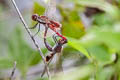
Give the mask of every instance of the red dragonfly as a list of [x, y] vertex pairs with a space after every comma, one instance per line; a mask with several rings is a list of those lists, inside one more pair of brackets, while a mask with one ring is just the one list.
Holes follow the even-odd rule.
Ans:
[[[40, 16], [37, 14], [33, 14], [32, 16], [32, 20], [37, 22], [38, 23], [33, 27], [30, 29], [36, 28], [37, 24], [38, 24], [39, 24], [39, 28], [37, 33], [36, 34], [40, 31], [40, 24], [42, 24], [46, 27], [44, 28], [48, 30], [48, 28], [49, 28], [55, 32], [58, 36], [65, 40], [66, 40], [66, 38], [60, 34], [57, 30], [58, 29], [62, 28], [61, 27], [61, 24], [58, 22], [51, 19], [52, 18], [54, 13], [56, 10], [56, 1], [54, 0], [49, 0], [48, 8], [46, 9], [45, 14]], [[46, 38], [46, 34], [47, 30], [44, 34], [44, 38]]]
[[[56, 39], [57, 36], [54, 36], [53, 39], [54, 39], [56, 43], [53, 48], [52, 46], [51, 48], [50, 44], [46, 41], [46, 38], [44, 38], [44, 42], [46, 47], [51, 53], [50, 54], [46, 56], [46, 63], [47, 61], [49, 66], [49, 64], [56, 53], [61, 53], [63, 45], [67, 43], [67, 38], [66, 40], [62, 39], [57, 40], [57, 37]], [[45, 67], [43, 72], [41, 76], [42, 77], [44, 75], [46, 68], [47, 67]]]
[[[49, 65], [49, 63], [52, 59], [56, 53], [60, 53], [62, 49], [62, 47], [66, 42], [67, 44], [67, 40], [66, 37], [62, 36], [57, 30], [61, 28], [61, 24], [58, 22], [52, 19], [54, 16], [54, 14], [53, 14], [56, 10], [56, 1], [54, 0], [48, 0], [50, 1], [48, 5], [48, 8], [46, 10], [44, 15], [40, 16], [37, 14], [33, 14], [32, 16], [32, 20], [37, 22], [37, 23], [34, 27], [31, 28], [35, 28], [38, 26], [36, 25], [39, 24], [39, 28], [37, 33], [36, 34], [39, 32], [40, 28], [40, 24], [44, 25], [45, 26], [44, 39], [44, 43], [46, 47], [51, 53], [52, 54], [47, 55], [46, 58], [46, 63], [47, 61]], [[48, 31], [48, 27], [49, 28], [55, 32], [59, 37], [60, 37], [62, 38], [57, 41], [57, 40], [53, 35], [53, 38], [56, 43], [54, 47], [52, 47], [48, 44], [46, 40], [46, 36]], [[41, 75], [44, 75], [45, 71], [46, 68], [45, 67], [43, 74]]]

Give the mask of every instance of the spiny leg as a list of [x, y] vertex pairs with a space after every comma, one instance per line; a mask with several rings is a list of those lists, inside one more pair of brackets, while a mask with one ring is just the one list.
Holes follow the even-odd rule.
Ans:
[[35, 33], [34, 37], [39, 33], [40, 29], [40, 23], [38, 29], [39, 30]]

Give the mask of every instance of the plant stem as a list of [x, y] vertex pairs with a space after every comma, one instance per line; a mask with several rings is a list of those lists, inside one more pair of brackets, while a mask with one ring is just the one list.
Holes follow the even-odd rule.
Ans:
[[28, 33], [31, 38], [33, 42], [40, 54], [40, 56], [41, 56], [46, 68], [48, 69], [46, 69], [49, 80], [51, 80], [51, 78], [50, 74], [49, 69], [45, 60], [45, 58], [39, 46], [38, 45], [38, 44], [34, 38], [30, 30], [29, 29], [29, 28], [22, 16], [14, 0], [11, 0], [17, 12], [20, 19], [24, 26], [24, 27]]
[[15, 60], [14, 65], [14, 66], [10, 76], [10, 80], [12, 80], [16, 69], [16, 64], [17, 64]]

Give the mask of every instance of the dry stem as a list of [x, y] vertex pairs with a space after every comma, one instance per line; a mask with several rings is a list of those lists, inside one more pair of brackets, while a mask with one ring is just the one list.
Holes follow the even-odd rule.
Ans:
[[16, 69], [16, 64], [17, 64], [15, 60], [14, 65], [14, 66], [10, 76], [10, 80], [12, 80]]
[[40, 56], [41, 56], [46, 68], [48, 69], [46, 69], [49, 80], [51, 80], [51, 78], [50, 74], [49, 69], [45, 60], [45, 58], [39, 46], [38, 45], [38, 44], [34, 38], [30, 30], [29, 29], [28, 25], [27, 25], [22, 16], [14, 0], [11, 0], [17, 12], [20, 19], [24, 26], [24, 27], [28, 33], [31, 38], [33, 42], [40, 54]]

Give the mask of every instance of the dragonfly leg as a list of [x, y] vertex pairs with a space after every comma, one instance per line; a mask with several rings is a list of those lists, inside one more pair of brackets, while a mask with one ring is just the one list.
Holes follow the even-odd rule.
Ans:
[[47, 34], [48, 28], [49, 27], [45, 27], [44, 37], [45, 39]]
[[58, 43], [57, 37], [61, 37], [60, 36], [56, 36], [55, 34], [52, 36], [54, 41], [56, 42], [54, 43]]
[[38, 23], [37, 22], [34, 26], [29, 28], [29, 29], [33, 29], [37, 27]]
[[39, 33], [40, 29], [40, 23], [38, 29], [39, 30], [35, 33], [34, 37]]
[[52, 37], [55, 42], [56, 43], [57, 43], [57, 39], [55, 35], [56, 35], [55, 33]]

